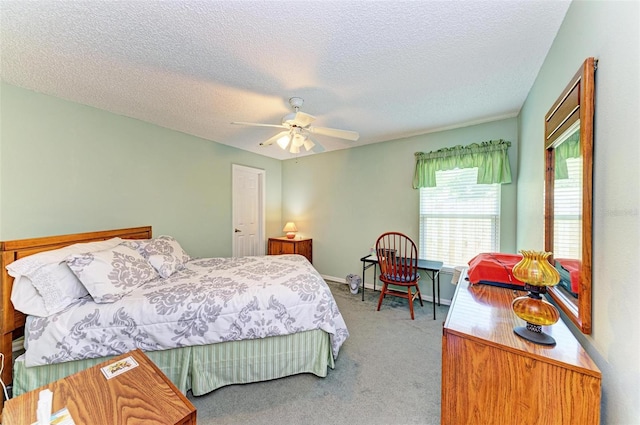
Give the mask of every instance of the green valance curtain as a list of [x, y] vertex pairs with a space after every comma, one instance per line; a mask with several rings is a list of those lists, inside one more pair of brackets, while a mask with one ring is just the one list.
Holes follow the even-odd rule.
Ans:
[[572, 158], [578, 158], [581, 156], [580, 141], [580, 132], [577, 131], [561, 143], [555, 148], [555, 162], [554, 179], [565, 179], [569, 178], [567, 163], [567, 159]]
[[477, 184], [511, 183], [511, 174], [507, 151], [512, 143], [501, 139], [471, 144], [467, 146], [457, 146], [450, 148], [445, 148], [427, 153], [415, 152], [416, 163], [413, 184], [414, 189], [436, 186], [436, 171], [452, 170], [458, 168], [478, 168]]

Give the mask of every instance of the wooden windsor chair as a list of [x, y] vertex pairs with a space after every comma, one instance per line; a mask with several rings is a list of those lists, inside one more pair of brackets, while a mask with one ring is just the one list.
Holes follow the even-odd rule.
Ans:
[[[380, 269], [380, 274], [379, 278], [383, 285], [377, 307], [378, 312], [382, 304], [383, 299], [388, 295], [404, 298], [408, 300], [411, 319], [414, 320], [414, 314], [413, 303], [416, 298], [420, 301], [422, 307], [423, 303], [418, 282], [420, 278], [417, 267], [418, 256], [416, 244], [407, 235], [397, 232], [388, 232], [381, 235], [376, 242], [376, 253]], [[405, 288], [405, 290], [392, 288], [388, 285]], [[415, 293], [411, 291], [415, 288]]]

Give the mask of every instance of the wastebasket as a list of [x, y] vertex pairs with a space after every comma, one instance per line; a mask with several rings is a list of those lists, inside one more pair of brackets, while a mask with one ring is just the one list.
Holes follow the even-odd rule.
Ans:
[[362, 278], [358, 275], [352, 274], [350, 274], [346, 276], [346, 281], [350, 288], [350, 292], [353, 294], [357, 294], [359, 290], [359, 288], [362, 283]]

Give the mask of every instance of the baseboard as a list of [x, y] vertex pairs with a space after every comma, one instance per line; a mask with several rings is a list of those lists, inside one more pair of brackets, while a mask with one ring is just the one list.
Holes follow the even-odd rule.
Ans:
[[[345, 278], [340, 278], [332, 276], [326, 275], [321, 275], [321, 277], [327, 281], [330, 281], [336, 283], [344, 284], [346, 285], [347, 283]], [[422, 301], [433, 302], [433, 297], [430, 295], [422, 295]], [[441, 297], [440, 302], [441, 305], [451, 305], [451, 299], [442, 299]], [[365, 289], [374, 290], [372, 283], [365, 282]], [[380, 291], [380, 285], [376, 285], [375, 291]]]
[[346, 284], [346, 278], [340, 278], [327, 275], [321, 275], [321, 276], [323, 279], [337, 283], [342, 283]]

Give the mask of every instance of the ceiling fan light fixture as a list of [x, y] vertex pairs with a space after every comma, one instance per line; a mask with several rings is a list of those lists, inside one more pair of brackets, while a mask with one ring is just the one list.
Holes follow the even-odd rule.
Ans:
[[292, 142], [292, 146], [294, 146], [298, 148], [302, 146], [303, 146], [305, 138], [305, 137], [300, 134], [295, 134], [295, 135]]
[[317, 118], [299, 110], [304, 102], [302, 98], [296, 97], [290, 97], [289, 102], [294, 112], [285, 115], [282, 119], [281, 124], [268, 124], [244, 122], [232, 122], [232, 124], [262, 127], [271, 127], [285, 130], [260, 143], [260, 146], [268, 146], [275, 143], [283, 150], [293, 153], [299, 153], [302, 146], [308, 151], [312, 150], [317, 153], [326, 151], [321, 143], [313, 138], [312, 135], [316, 134], [324, 136], [353, 141], [359, 140], [359, 133], [355, 131], [343, 130], [325, 127], [316, 127], [311, 125]]
[[286, 150], [288, 145], [289, 145], [291, 138], [292, 137], [288, 134], [287, 134], [278, 139], [276, 143], [282, 148], [280, 149]]
[[311, 150], [315, 145], [315, 143], [307, 138], [306, 137], [303, 144], [306, 150], [307, 151]]

